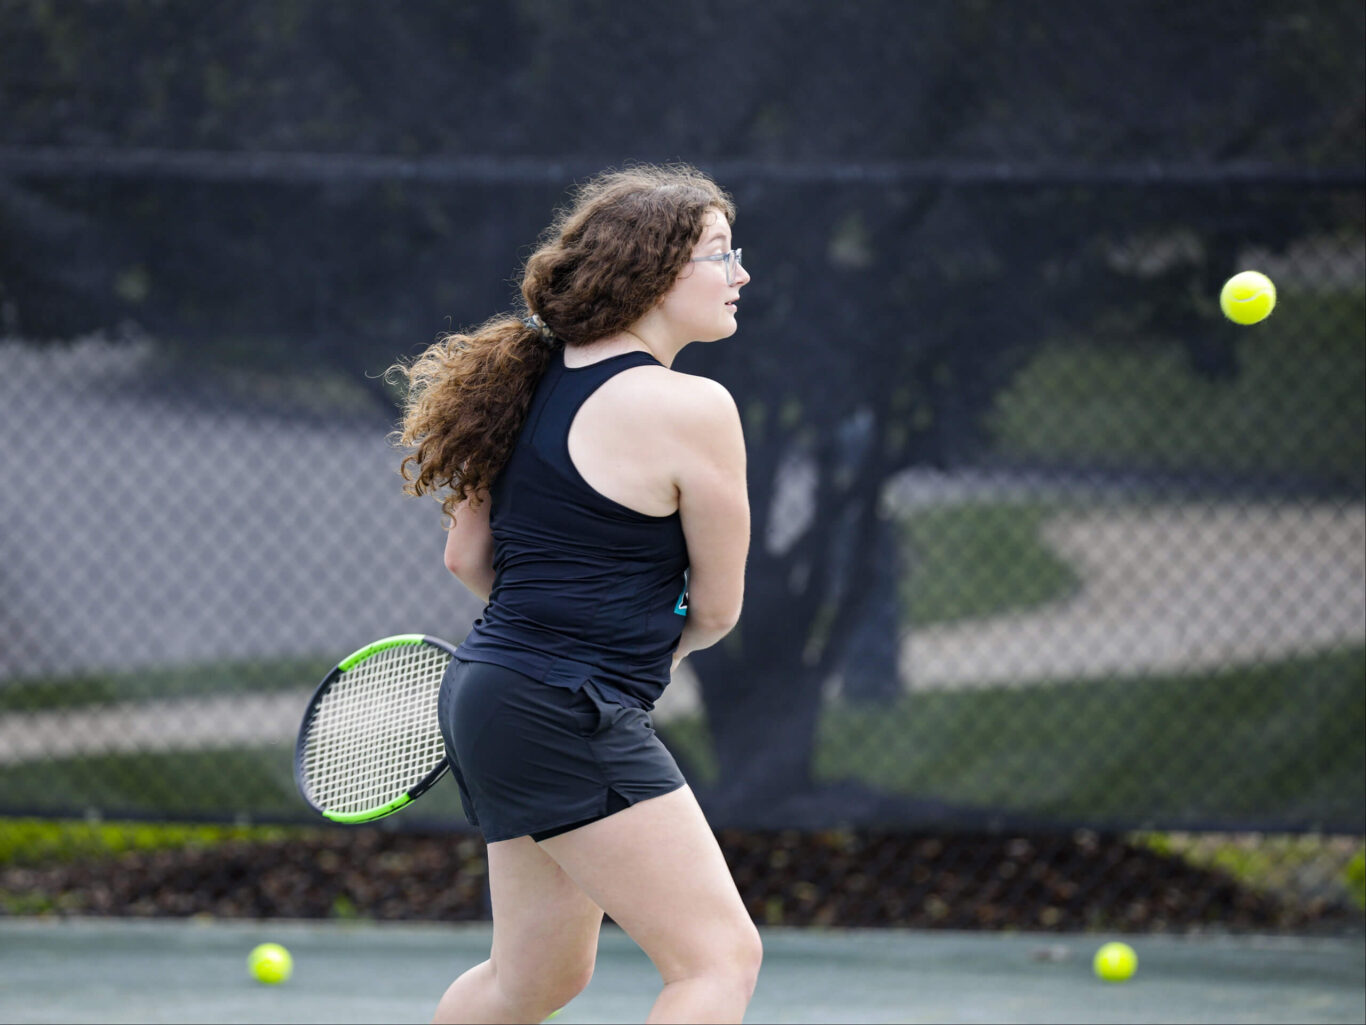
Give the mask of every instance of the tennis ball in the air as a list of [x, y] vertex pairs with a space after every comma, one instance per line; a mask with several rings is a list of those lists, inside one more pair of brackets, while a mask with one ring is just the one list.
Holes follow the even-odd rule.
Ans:
[[292, 957], [285, 947], [276, 943], [263, 943], [252, 949], [247, 960], [248, 969], [253, 978], [262, 983], [270, 985], [282, 983], [288, 980], [292, 973]]
[[1274, 309], [1276, 302], [1276, 289], [1271, 280], [1262, 273], [1249, 270], [1233, 275], [1223, 286], [1220, 296], [1221, 309], [1230, 320], [1243, 325], [1249, 325], [1265, 319]]
[[1122, 942], [1107, 942], [1098, 949], [1093, 960], [1093, 967], [1096, 974], [1101, 979], [1112, 982], [1124, 981], [1133, 976], [1137, 968], [1137, 956], [1132, 947]]

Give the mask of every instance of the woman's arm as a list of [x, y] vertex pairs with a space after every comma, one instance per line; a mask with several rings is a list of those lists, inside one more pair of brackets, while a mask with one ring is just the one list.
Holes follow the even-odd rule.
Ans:
[[456, 507], [454, 523], [448, 532], [444, 552], [444, 564], [469, 590], [486, 603], [492, 590], [495, 577], [493, 565], [494, 547], [489, 521], [491, 503], [487, 494], [481, 494], [476, 505], [469, 499]]
[[738, 621], [743, 601], [744, 573], [749, 541], [750, 521], [745, 473], [746, 461], [741, 422], [733, 399], [720, 384], [700, 378], [689, 379], [688, 399], [677, 420], [680, 431], [677, 444], [678, 457], [675, 481], [679, 496], [679, 510], [689, 555], [689, 608], [685, 626], [674, 656], [674, 667], [691, 652], [711, 646], [728, 634]]

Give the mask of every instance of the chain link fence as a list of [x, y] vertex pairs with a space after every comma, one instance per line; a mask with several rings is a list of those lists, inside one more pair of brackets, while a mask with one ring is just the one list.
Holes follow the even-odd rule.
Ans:
[[[1236, 79], [1258, 54], [1277, 70], [1280, 100], [1252, 80], [1232, 99], [1196, 72], [1189, 104], [1159, 105], [1145, 145], [1125, 100], [1102, 118], [1077, 82], [1102, 79], [1120, 13], [928, 4], [887, 8], [891, 36], [921, 56], [900, 97], [941, 98], [918, 120], [887, 98], [850, 141], [790, 134], [797, 107], [760, 58], [728, 94], [755, 98], [739, 141], [694, 158], [736, 195], [750, 285], [734, 341], [685, 352], [678, 368], [719, 378], [738, 399], [749, 447], [754, 534], [744, 619], [730, 639], [685, 663], [656, 711], [657, 724], [713, 819], [751, 912], [764, 923], [1005, 928], [1361, 927], [1366, 793], [1366, 297], [1359, 57], [1305, 64], [1296, 56], [1361, 13], [1341, 4], [1282, 17], [1211, 59]], [[445, 329], [506, 307], [513, 262], [572, 180], [609, 163], [489, 141], [483, 163], [417, 139], [414, 159], [386, 156], [385, 122], [358, 99], [349, 156], [323, 153], [293, 109], [249, 114], [215, 142], [204, 120], [127, 120], [148, 98], [70, 91], [76, 114], [42, 127], [60, 77], [25, 58], [4, 74], [14, 110], [0, 162], [0, 813], [15, 838], [24, 818], [313, 825], [293, 789], [292, 740], [310, 689], [340, 657], [380, 635], [420, 631], [459, 641], [480, 609], [443, 569], [437, 505], [401, 497], [385, 366]], [[454, 787], [444, 785], [381, 829], [256, 838], [264, 883], [200, 852], [178, 876], [154, 853], [127, 852], [119, 881], [97, 887], [46, 857], [15, 860], [0, 876], [5, 909], [50, 908], [32, 895], [60, 890], [67, 910], [480, 917], [479, 842], [442, 836], [463, 826]], [[397, 33], [427, 88], [445, 81], [411, 21], [339, 4], [313, 57], [321, 81], [366, 26]], [[1249, 266], [1274, 278], [1280, 304], [1265, 323], [1238, 329], [1218, 314], [1218, 284]], [[1151, 60], [1118, 71], [1162, 95], [1194, 29], [1170, 12], [1135, 43]], [[533, 50], [584, 38], [553, 6], [525, 5], [510, 32]], [[847, 77], [870, 45], [841, 14], [829, 31]], [[422, 873], [461, 879], [438, 907], [409, 899]], [[1052, 55], [1015, 76], [959, 53]], [[212, 11], [228, 51], [265, 25]], [[116, 5], [75, 5], [64, 30], [87, 32]], [[677, 126], [628, 151], [651, 159], [689, 134]], [[534, 55], [489, 88], [523, 97]], [[788, 46], [821, 27], [782, 6]], [[835, 90], [845, 104], [873, 95], [859, 75]], [[108, 146], [108, 123], [124, 123], [138, 149]], [[60, 38], [36, 16], [10, 38]], [[451, 13], [444, 39], [484, 33]], [[557, 124], [559, 95], [527, 115]], [[256, 85], [281, 73], [265, 46]], [[306, 147], [264, 130], [297, 123]], [[324, 16], [304, 4], [280, 6], [307, 22]], [[812, 119], [834, 101], [812, 94]]]

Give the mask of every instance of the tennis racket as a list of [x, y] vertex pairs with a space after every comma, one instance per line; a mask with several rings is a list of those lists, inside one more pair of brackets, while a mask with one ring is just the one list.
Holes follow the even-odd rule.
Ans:
[[415, 633], [382, 638], [351, 654], [331, 670], [316, 689], [305, 712], [296, 743], [294, 776], [302, 797], [311, 807], [333, 821], [349, 824], [369, 822], [397, 812], [434, 785], [449, 768], [436, 710], [442, 677], [456, 650], [441, 640]]

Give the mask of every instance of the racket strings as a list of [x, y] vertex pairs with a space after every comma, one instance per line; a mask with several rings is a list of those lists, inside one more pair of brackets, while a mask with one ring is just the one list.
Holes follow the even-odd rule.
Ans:
[[451, 656], [445, 651], [426, 644], [386, 649], [364, 660], [341, 675], [321, 697], [310, 720], [302, 761], [303, 774], [318, 806], [337, 813], [358, 813], [384, 806], [411, 790], [443, 762], [446, 754], [437, 715], [440, 682]]

